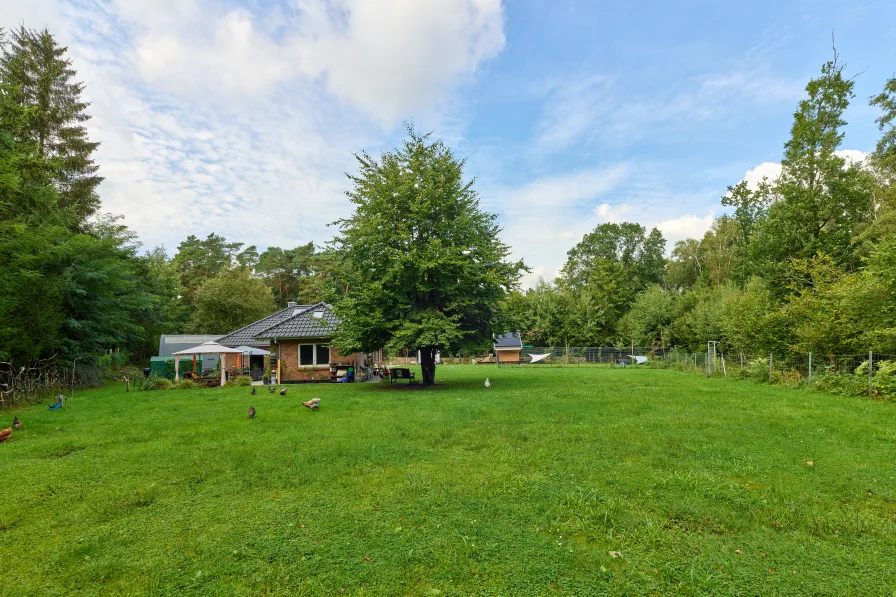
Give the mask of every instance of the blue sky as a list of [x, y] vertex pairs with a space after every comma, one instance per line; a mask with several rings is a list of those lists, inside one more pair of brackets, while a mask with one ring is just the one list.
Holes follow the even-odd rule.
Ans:
[[629, 220], [660, 228], [669, 242], [702, 234], [722, 209], [719, 199], [729, 184], [775, 174], [794, 111], [807, 82], [832, 55], [832, 31], [848, 73], [856, 75], [856, 97], [847, 114], [846, 155], [858, 159], [873, 147], [878, 135], [867, 101], [896, 70], [896, 2], [878, 0], [617, 2], [460, 0], [30, 0], [0, 0], [5, 25], [48, 26], [69, 49], [92, 105], [91, 135], [102, 143], [97, 157], [106, 180], [100, 190], [105, 211], [121, 214], [148, 247], [164, 244], [171, 253], [186, 235], [215, 233], [262, 248], [328, 241], [334, 231], [326, 225], [347, 211], [345, 172], [353, 170], [352, 151], [385, 151], [402, 139], [404, 121], [441, 137], [466, 159], [485, 207], [501, 216], [504, 238], [534, 270], [525, 283], [555, 275], [572, 245], [600, 222]]

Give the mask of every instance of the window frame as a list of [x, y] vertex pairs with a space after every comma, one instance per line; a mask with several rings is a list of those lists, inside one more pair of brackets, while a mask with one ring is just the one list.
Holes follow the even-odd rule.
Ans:
[[[324, 347], [328, 349], [328, 359], [331, 358], [330, 347], [329, 343], [315, 342], [310, 343], [297, 343], [297, 365], [300, 369], [323, 368], [330, 368], [330, 360], [326, 363], [318, 363], [317, 361], [319, 348], [323, 348]], [[304, 346], [312, 346], [312, 364], [301, 364], [301, 348]]]

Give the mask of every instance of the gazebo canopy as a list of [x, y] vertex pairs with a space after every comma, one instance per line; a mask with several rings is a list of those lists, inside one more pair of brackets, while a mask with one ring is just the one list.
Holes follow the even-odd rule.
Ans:
[[177, 352], [173, 355], [185, 355], [208, 354], [243, 354], [243, 350], [231, 348], [217, 343], [218, 342], [210, 341], [195, 347]]

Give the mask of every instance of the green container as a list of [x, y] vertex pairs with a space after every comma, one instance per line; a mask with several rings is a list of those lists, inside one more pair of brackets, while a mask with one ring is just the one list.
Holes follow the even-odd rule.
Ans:
[[[150, 363], [150, 371], [151, 375], [161, 378], [174, 379], [174, 367], [175, 357], [171, 356], [156, 356], [151, 358]], [[179, 372], [182, 376], [185, 373], [193, 371], [192, 357], [188, 355], [180, 359], [179, 366]], [[201, 357], [197, 357], [197, 363], [196, 368], [197, 372], [201, 373], [203, 369]]]

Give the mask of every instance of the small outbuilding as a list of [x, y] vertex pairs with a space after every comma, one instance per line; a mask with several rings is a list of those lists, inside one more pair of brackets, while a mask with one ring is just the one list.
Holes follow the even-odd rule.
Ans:
[[505, 332], [494, 339], [493, 347], [497, 363], [502, 364], [513, 363], [517, 364], [520, 363], [520, 353], [522, 349], [522, 344], [520, 332]]

